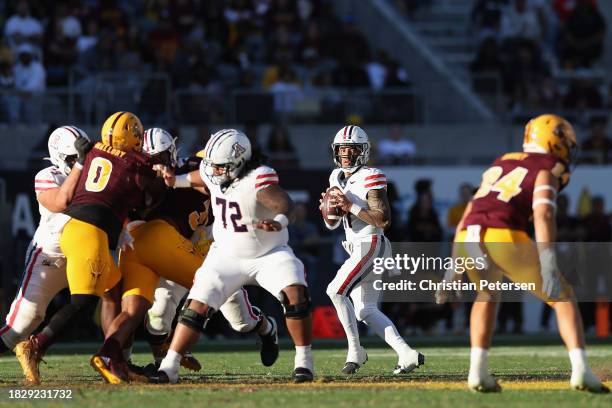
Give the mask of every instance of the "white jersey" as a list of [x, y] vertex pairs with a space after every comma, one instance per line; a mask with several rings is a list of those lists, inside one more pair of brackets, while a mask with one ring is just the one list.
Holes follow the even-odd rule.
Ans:
[[[70, 217], [62, 213], [55, 213], [50, 211], [39, 203], [40, 220], [39, 225], [34, 235], [33, 240], [38, 247], [42, 248], [44, 253], [50, 256], [63, 256], [59, 243], [59, 239], [64, 226], [70, 218]], [[39, 171], [35, 177], [35, 191], [36, 195], [46, 190], [61, 186], [67, 177], [55, 166], [51, 166]]]
[[234, 256], [242, 258], [255, 258], [263, 255], [278, 247], [288, 244], [288, 233], [286, 227], [277, 232], [270, 232], [254, 228], [254, 224], [261, 219], [271, 219], [278, 215], [257, 202], [256, 196], [258, 191], [279, 182], [278, 175], [272, 168], [265, 166], [259, 166], [244, 177], [233, 181], [226, 189], [222, 190], [221, 186], [213, 183], [205, 174], [205, 165], [203, 161], [200, 166], [200, 175], [211, 195], [211, 205], [214, 217], [213, 232], [215, 243], [222, 251]]
[[[348, 178], [346, 178], [343, 170], [339, 168], [332, 171], [329, 180], [330, 187], [338, 187], [351, 202], [363, 208], [368, 208], [367, 198], [367, 194], [370, 190], [386, 188], [386, 177], [381, 170], [374, 168], [363, 166]], [[347, 213], [342, 220], [346, 235], [347, 241], [351, 241], [371, 235], [378, 234], [384, 234], [382, 229], [366, 223], [351, 213]]]

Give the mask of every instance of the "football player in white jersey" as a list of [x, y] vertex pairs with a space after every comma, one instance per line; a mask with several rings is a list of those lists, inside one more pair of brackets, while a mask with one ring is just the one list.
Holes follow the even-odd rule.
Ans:
[[60, 248], [59, 239], [62, 229], [69, 217], [61, 213], [72, 199], [85, 157], [91, 146], [90, 140], [85, 132], [73, 126], [63, 126], [54, 130], [49, 137], [48, 148], [52, 165], [38, 172], [35, 177], [34, 186], [37, 200], [39, 204], [40, 222], [27, 251], [24, 271], [19, 289], [6, 318], [6, 325], [0, 329], [0, 354], [7, 350], [14, 350], [21, 365], [28, 384], [40, 384], [37, 365], [30, 364], [33, 360], [27, 339], [43, 320], [48, 305], [58, 292], [67, 287], [67, 281], [65, 269], [65, 259]]
[[165, 174], [167, 185], [175, 187], [205, 187], [209, 192], [214, 216], [213, 233], [215, 240], [203, 264], [198, 270], [185, 307], [182, 311], [170, 348], [157, 374], [151, 377], [152, 382], [177, 382], [179, 363], [184, 352], [195, 343], [211, 315], [220, 308], [229, 297], [244, 285], [259, 285], [279, 299], [283, 306], [288, 330], [295, 344], [296, 351], [293, 378], [295, 382], [313, 381], [313, 363], [311, 349], [311, 305], [302, 263], [287, 244], [291, 201], [288, 195], [279, 185], [277, 173], [271, 168], [261, 164], [259, 158], [252, 154], [250, 142], [246, 135], [236, 129], [224, 129], [211, 136], [205, 148], [205, 155], [198, 171], [176, 177], [170, 173]]
[[365, 322], [375, 333], [389, 344], [398, 355], [399, 359], [394, 371], [395, 375], [407, 373], [424, 364], [424, 356], [408, 346], [391, 321], [378, 308], [379, 292], [365, 278], [371, 273], [374, 259], [378, 257], [391, 257], [391, 246], [383, 231], [390, 223], [390, 208], [386, 192], [386, 177], [380, 169], [367, 167], [370, 145], [367, 134], [358, 126], [345, 126], [336, 133], [332, 145], [334, 161], [337, 167], [330, 175], [328, 191], [332, 190], [336, 207], [342, 210], [343, 216], [334, 224], [329, 224], [325, 221], [327, 228], [334, 229], [343, 224], [347, 238], [343, 245], [350, 256], [341, 267], [327, 288], [327, 294], [331, 299], [347, 336], [348, 344], [348, 355], [341, 373], [354, 374], [367, 360], [367, 355], [360, 343], [357, 324], [357, 320]]

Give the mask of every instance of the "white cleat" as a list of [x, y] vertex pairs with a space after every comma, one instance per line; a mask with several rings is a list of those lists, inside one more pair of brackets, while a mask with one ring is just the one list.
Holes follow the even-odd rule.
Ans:
[[473, 391], [486, 393], [489, 392], [501, 392], [501, 387], [495, 378], [491, 374], [487, 374], [483, 377], [475, 376], [468, 376], [468, 388]]
[[610, 389], [606, 386], [589, 370], [576, 373], [572, 373], [570, 384], [572, 389], [580, 391], [586, 391], [596, 393], [609, 393]]
[[411, 349], [406, 353], [399, 358], [398, 363], [395, 368], [393, 372], [396, 375], [408, 374], [409, 373], [418, 367], [424, 365], [425, 361], [425, 356], [417, 351]]

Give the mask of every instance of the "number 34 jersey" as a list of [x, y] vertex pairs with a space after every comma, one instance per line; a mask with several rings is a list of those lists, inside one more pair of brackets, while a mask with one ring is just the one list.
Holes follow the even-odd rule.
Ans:
[[464, 226], [479, 225], [484, 228], [506, 228], [516, 230], [526, 230], [532, 215], [532, 203], [535, 184], [538, 173], [542, 170], [548, 170], [564, 184], [563, 180], [569, 177], [566, 166], [552, 155], [537, 153], [524, 153], [520, 152], [506, 154], [495, 160], [492, 166], [483, 173], [481, 186], [473, 198], [471, 211], [466, 217]]
[[270, 232], [255, 228], [254, 224], [261, 219], [273, 219], [277, 214], [266, 208], [257, 201], [257, 192], [272, 185], [279, 183], [278, 175], [272, 168], [265, 166], [260, 166], [249, 172], [246, 176], [236, 179], [226, 187], [213, 183], [205, 174], [205, 165], [203, 161], [200, 166], [200, 175], [210, 193], [211, 199], [210, 205], [212, 209], [214, 217], [213, 229], [214, 245], [229, 255], [241, 258], [257, 258], [269, 252], [275, 248], [288, 243], [288, 233], [286, 227], [277, 232]]
[[141, 153], [131, 152], [124, 152], [101, 143], [97, 143], [88, 154], [71, 203], [64, 213], [72, 217], [96, 226], [107, 233], [110, 247], [115, 248], [122, 225], [131, 209], [143, 205], [143, 191], [148, 182], [155, 176], [150, 164], [148, 156]]

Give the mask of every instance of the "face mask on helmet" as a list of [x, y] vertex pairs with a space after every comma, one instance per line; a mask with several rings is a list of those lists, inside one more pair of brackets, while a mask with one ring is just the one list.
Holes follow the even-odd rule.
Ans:
[[234, 129], [224, 129], [213, 134], [207, 143], [203, 159], [204, 173], [212, 183], [219, 185], [227, 184], [238, 178], [246, 165], [247, 161], [251, 159], [251, 147], [250, 142], [246, 136], [241, 132]]
[[368, 159], [368, 151], [369, 149], [367, 144], [356, 144], [352, 143], [350, 144], [333, 144], [334, 161], [337, 167], [341, 168], [344, 170], [351, 172], [366, 164]]

